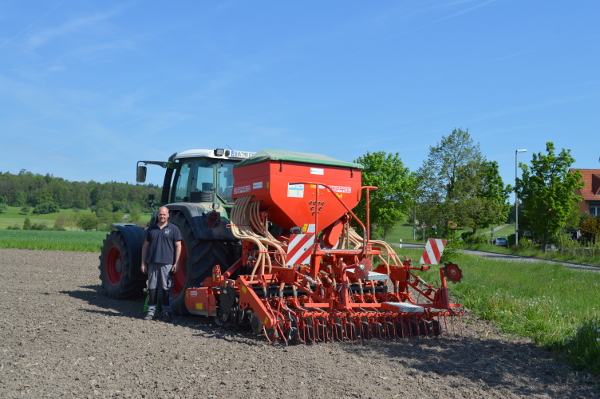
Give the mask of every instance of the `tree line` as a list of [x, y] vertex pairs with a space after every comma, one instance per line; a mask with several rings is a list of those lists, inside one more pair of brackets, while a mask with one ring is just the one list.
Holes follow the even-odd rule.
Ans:
[[[534, 154], [531, 166], [521, 163], [522, 177], [516, 181], [516, 188], [504, 183], [499, 173], [498, 162], [483, 157], [478, 143], [474, 143], [468, 130], [454, 129], [450, 135], [442, 137], [440, 142], [430, 147], [428, 156], [418, 170], [411, 171], [403, 165], [398, 153], [370, 152], [354, 161], [363, 165], [363, 185], [380, 187], [370, 193], [371, 224], [372, 236], [379, 235], [385, 237], [403, 218], [426, 229], [429, 237], [456, 239], [460, 228], [470, 228], [459, 238], [473, 242], [485, 241], [485, 237], [478, 234], [482, 230], [508, 222], [511, 211], [515, 211], [508, 202], [510, 193], [516, 191], [520, 199], [519, 216], [519, 229], [531, 231], [542, 243], [542, 247], [567, 229], [578, 227], [587, 217], [579, 215], [576, 204], [582, 199], [574, 194], [574, 190], [582, 187], [581, 175], [578, 171], [571, 173], [569, 169], [574, 160], [568, 149], [556, 154], [553, 142], [546, 144], [546, 154]], [[356, 210], [357, 215], [364, 219], [366, 208], [364, 195]]]
[[161, 187], [151, 184], [144, 185], [114, 182], [100, 183], [92, 180], [88, 182], [72, 182], [49, 174], [43, 175], [35, 174], [23, 169], [16, 175], [9, 172], [0, 172], [0, 204], [19, 207], [32, 208], [33, 213], [51, 213], [58, 212], [58, 209], [104, 209], [110, 212], [120, 212], [128, 213], [135, 210], [139, 212], [148, 211], [148, 195], [153, 193], [156, 197], [160, 197]]

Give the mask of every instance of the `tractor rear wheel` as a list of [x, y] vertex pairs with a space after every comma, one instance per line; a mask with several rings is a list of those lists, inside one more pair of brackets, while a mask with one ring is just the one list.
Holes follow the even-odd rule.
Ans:
[[125, 239], [120, 231], [112, 231], [107, 235], [101, 250], [99, 270], [103, 288], [106, 290], [108, 296], [112, 298], [122, 299], [140, 296], [143, 292], [145, 281], [135, 280], [131, 278], [132, 272], [130, 268], [133, 263], [131, 258], [132, 248], [128, 248]]
[[222, 271], [226, 271], [235, 259], [231, 259], [234, 254], [232, 247], [220, 241], [197, 239], [190, 223], [183, 213], [179, 212], [172, 212], [169, 221], [178, 226], [182, 237], [182, 247], [179, 267], [174, 277], [174, 283], [172, 289], [172, 307], [174, 312], [178, 314], [183, 314], [187, 313], [185, 306], [185, 292], [187, 288], [201, 286], [205, 278], [210, 277], [214, 266], [219, 265]]

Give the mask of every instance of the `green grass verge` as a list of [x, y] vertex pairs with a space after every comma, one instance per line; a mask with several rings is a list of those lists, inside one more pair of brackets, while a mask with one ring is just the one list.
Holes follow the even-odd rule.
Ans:
[[554, 352], [559, 357], [574, 365], [577, 369], [600, 375], [600, 294], [600, 273], [576, 271], [554, 264], [545, 263], [507, 262], [483, 259], [459, 254], [457, 262], [463, 270], [464, 276], [462, 283], [450, 286], [451, 292], [462, 304], [471, 309], [482, 318], [496, 322], [504, 332], [511, 334], [532, 338], [536, 343]]
[[22, 230], [0, 230], [0, 247], [5, 248], [15, 248], [37, 250], [56, 250], [69, 251], [92, 252], [99, 252], [107, 233], [100, 231], [90, 231], [86, 232], [80, 231], [56, 231]]
[[[568, 362], [577, 370], [600, 376], [600, 294], [600, 273], [571, 270], [557, 264], [541, 262], [511, 262], [486, 259], [458, 253], [454, 261], [463, 269], [463, 279], [461, 283], [449, 285], [450, 294], [480, 317], [495, 322], [506, 334], [531, 338], [537, 344], [551, 351], [558, 359]], [[394, 248], [398, 254], [407, 256], [413, 260], [413, 264], [417, 264], [421, 254], [420, 250]], [[415, 274], [421, 275], [424, 280], [435, 285], [439, 285], [439, 275], [435, 267], [428, 272]]]

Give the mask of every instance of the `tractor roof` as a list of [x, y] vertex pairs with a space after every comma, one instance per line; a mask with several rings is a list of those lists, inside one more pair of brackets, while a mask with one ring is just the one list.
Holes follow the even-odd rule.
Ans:
[[234, 166], [235, 167], [241, 167], [245, 165], [253, 164], [265, 161], [284, 161], [336, 166], [347, 167], [358, 169], [363, 169], [363, 166], [359, 164], [338, 160], [325, 155], [318, 154], [297, 152], [271, 149], [265, 149], [256, 153]]
[[197, 158], [202, 158], [225, 159], [245, 159], [253, 155], [255, 152], [251, 152], [225, 149], [191, 149], [193, 150], [188, 150], [177, 153], [172, 159]]

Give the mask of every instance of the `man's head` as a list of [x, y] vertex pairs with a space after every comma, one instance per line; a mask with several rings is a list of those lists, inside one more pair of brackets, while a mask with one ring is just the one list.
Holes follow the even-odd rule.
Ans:
[[169, 210], [168, 208], [163, 206], [159, 208], [157, 216], [157, 223], [161, 225], [167, 223], [169, 215]]

